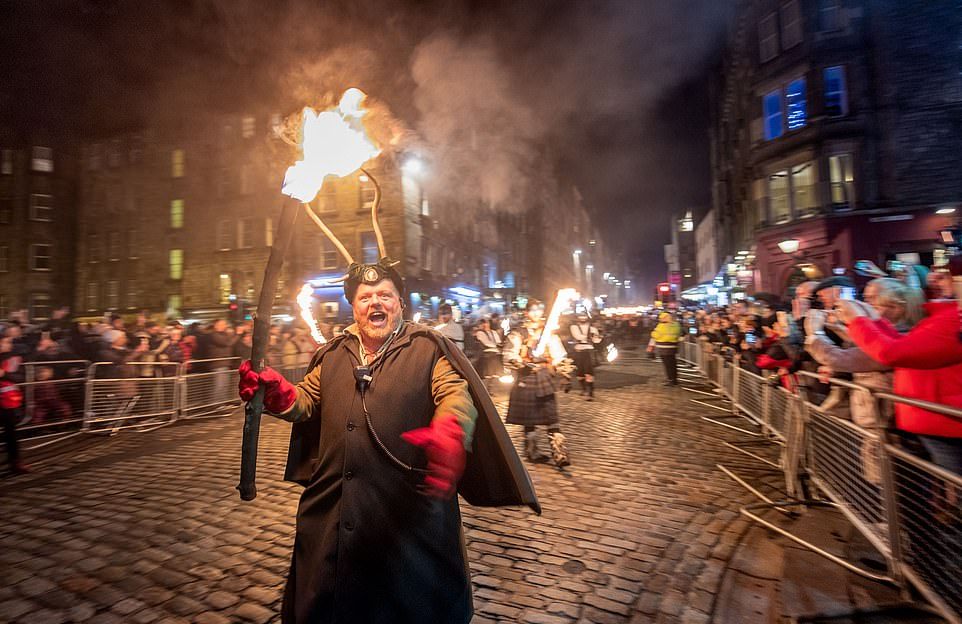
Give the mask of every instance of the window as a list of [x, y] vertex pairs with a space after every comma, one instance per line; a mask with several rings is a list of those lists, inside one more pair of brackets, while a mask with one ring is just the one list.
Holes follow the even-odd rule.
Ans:
[[426, 238], [422, 236], [421, 245], [421, 267], [426, 271], [432, 271], [431, 254], [431, 242]]
[[265, 219], [265, 247], [273, 247], [274, 226], [274, 222], [272, 218], [269, 217]]
[[173, 199], [170, 204], [170, 228], [182, 228], [184, 224], [184, 201], [181, 199]]
[[9, 268], [9, 247], [5, 245], [0, 247], [0, 272], [8, 272]]
[[176, 149], [171, 152], [171, 176], [174, 178], [180, 178], [184, 176], [185, 172], [185, 153], [183, 149]]
[[33, 293], [30, 297], [29, 309], [31, 321], [42, 321], [49, 320], [51, 315], [51, 301], [49, 293]]
[[127, 253], [129, 259], [135, 259], [139, 257], [139, 232], [136, 228], [128, 229], [128, 240], [127, 238], [128, 248]]
[[253, 218], [246, 218], [240, 220], [238, 223], [238, 228], [237, 249], [243, 249], [252, 248], [254, 245], [254, 239], [256, 224], [256, 220]]
[[773, 59], [778, 53], [778, 42], [777, 17], [774, 12], [761, 20], [758, 27], [759, 35], [759, 43], [760, 61], [763, 63]]
[[782, 49], [787, 50], [801, 43], [803, 39], [803, 22], [800, 8], [800, 4], [798, 0], [792, 0], [781, 6], [781, 23]]
[[820, 0], [819, 7], [819, 29], [824, 32], [836, 31], [842, 29], [840, 0]]
[[818, 212], [818, 206], [816, 200], [814, 166], [810, 163], [805, 163], [791, 168], [792, 173], [791, 184], [793, 209], [796, 216], [802, 218], [812, 216]]
[[239, 192], [243, 195], [247, 195], [252, 193], [252, 168], [250, 164], [243, 164], [240, 169]]
[[786, 92], [787, 125], [789, 131], [794, 130], [804, 127], [807, 121], [806, 100], [806, 80], [802, 77], [791, 82], [788, 86]]
[[428, 198], [422, 197], [421, 201], [420, 210], [420, 214], [423, 216], [430, 216], [430, 208]]
[[13, 175], [13, 150], [8, 149], [0, 150], [0, 175]]
[[10, 308], [9, 299], [7, 295], [0, 295], [0, 319], [5, 319], [9, 318]]
[[829, 172], [831, 192], [831, 199], [833, 210], [838, 211], [846, 211], [854, 208], [854, 181], [853, 158], [851, 154], [837, 154], [829, 157]]
[[824, 69], [823, 73], [825, 97], [825, 112], [828, 117], [841, 117], [848, 114], [848, 107], [845, 74], [844, 67], [840, 66], [829, 67]]
[[0, 224], [9, 224], [12, 222], [13, 202], [13, 198], [0, 198]]
[[374, 204], [376, 192], [374, 184], [367, 176], [363, 174], [359, 176], [360, 188], [360, 195], [361, 209], [366, 210], [370, 210]]
[[222, 220], [218, 222], [217, 231], [217, 249], [221, 251], [229, 250], [233, 248], [234, 224], [232, 220]]
[[377, 242], [376, 237], [374, 232], [361, 232], [361, 243], [363, 263], [375, 263], [379, 261]]
[[127, 282], [126, 305], [128, 309], [133, 309], [137, 307], [137, 295], [138, 297], [136, 282], [130, 278]]
[[177, 294], [170, 294], [167, 298], [167, 308], [166, 313], [168, 317], [179, 317], [182, 304], [181, 296]]
[[765, 123], [764, 127], [766, 140], [772, 140], [782, 135], [783, 131], [782, 123], [781, 90], [775, 90], [764, 96], [763, 104]]
[[33, 171], [50, 173], [54, 171], [53, 151], [50, 147], [33, 146], [32, 153], [31, 168]]
[[232, 286], [232, 279], [229, 273], [221, 273], [219, 276], [218, 287], [219, 297], [219, 301], [221, 304], [225, 304], [229, 303], [231, 294], [233, 293]]
[[101, 255], [101, 244], [99, 234], [95, 233], [89, 233], [87, 243], [88, 251], [88, 261], [91, 263], [99, 262]]
[[108, 259], [112, 261], [119, 261], [122, 252], [121, 247], [121, 233], [117, 231], [108, 233]]
[[53, 221], [53, 196], [45, 194], [31, 194], [30, 199], [30, 220], [48, 222]]
[[322, 241], [320, 256], [321, 269], [336, 269], [338, 261], [338, 252], [334, 244], [325, 237]]
[[50, 271], [52, 268], [52, 245], [48, 244], [33, 244], [30, 246], [29, 269], [37, 271]]
[[321, 212], [334, 212], [337, 208], [337, 194], [333, 184], [329, 181], [323, 185], [319, 194], [319, 208]]
[[247, 116], [242, 119], [241, 130], [243, 138], [249, 138], [253, 136], [255, 132], [255, 118], [252, 116]]
[[774, 223], [784, 223], [791, 220], [791, 211], [789, 190], [788, 171], [780, 171], [769, 176], [768, 183], [768, 188], [769, 206], [771, 217]]
[[119, 280], [108, 280], [106, 285], [105, 300], [105, 308], [108, 310], [115, 310], [119, 308]]
[[173, 280], [180, 280], [183, 276], [183, 249], [171, 249], [169, 252], [169, 277]]
[[86, 306], [88, 311], [94, 311], [98, 309], [99, 305], [99, 301], [98, 284], [95, 282], [88, 282], [86, 290]]

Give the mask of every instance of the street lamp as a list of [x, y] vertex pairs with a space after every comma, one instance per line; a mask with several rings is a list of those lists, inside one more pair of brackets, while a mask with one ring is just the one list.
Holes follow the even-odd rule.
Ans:
[[780, 242], [778, 244], [779, 249], [784, 253], [790, 255], [794, 254], [798, 251], [800, 243], [799, 239], [788, 239]]

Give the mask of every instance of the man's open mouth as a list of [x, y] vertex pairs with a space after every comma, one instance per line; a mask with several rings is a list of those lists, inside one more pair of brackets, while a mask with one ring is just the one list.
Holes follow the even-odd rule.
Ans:
[[375, 326], [382, 326], [386, 323], [388, 318], [386, 313], [381, 311], [375, 311], [370, 313], [368, 318], [370, 323]]

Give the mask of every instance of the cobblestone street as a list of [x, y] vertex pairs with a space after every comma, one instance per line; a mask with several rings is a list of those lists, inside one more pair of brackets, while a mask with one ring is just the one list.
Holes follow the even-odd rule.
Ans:
[[[281, 480], [290, 426], [266, 417], [261, 437], [258, 497], [252, 504], [239, 501], [236, 490], [242, 419], [238, 416], [186, 423], [146, 433], [130, 433], [87, 442], [70, 452], [35, 461], [33, 474], [0, 482], [4, 522], [0, 532], [0, 622], [133, 622], [275, 622], [293, 540], [293, 519], [300, 488]], [[621, 361], [599, 373], [598, 401], [588, 403], [574, 393], [561, 396], [562, 425], [569, 439], [573, 465], [561, 471], [549, 465], [528, 466], [545, 511], [541, 518], [521, 509], [479, 509], [462, 505], [475, 590], [476, 622], [562, 623], [567, 622], [710, 622], [726, 566], [747, 526], [736, 510], [750, 497], [714, 467], [717, 462], [735, 459], [721, 442], [738, 434], [702, 421], [684, 389], [663, 387], [660, 366], [641, 357], [641, 351], [624, 353]], [[520, 428], [508, 427], [519, 445]]]

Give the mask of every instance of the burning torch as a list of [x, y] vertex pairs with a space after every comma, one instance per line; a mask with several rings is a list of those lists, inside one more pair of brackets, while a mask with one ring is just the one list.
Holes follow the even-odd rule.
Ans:
[[[309, 206], [321, 188], [327, 176], [343, 177], [352, 174], [381, 152], [368, 137], [360, 120], [366, 112], [360, 107], [366, 95], [353, 87], [345, 92], [336, 108], [318, 113], [310, 108], [304, 108], [300, 142], [303, 158], [287, 169], [281, 192], [302, 203], [307, 213], [334, 241], [343, 255], [350, 260], [350, 256]], [[271, 249], [261, 288], [254, 320], [251, 357], [252, 371], [259, 372], [263, 369], [270, 329], [271, 311], [284, 258], [294, 230], [298, 204], [288, 200], [283, 206], [279, 221], [278, 235]], [[242, 500], [249, 501], [256, 497], [255, 482], [258, 438], [263, 407], [264, 387], [260, 386], [245, 410], [240, 481], [237, 487]], [[310, 326], [316, 331], [316, 324], [309, 322]], [[375, 205], [380, 194], [378, 187]], [[376, 231], [380, 242], [380, 232]]]

